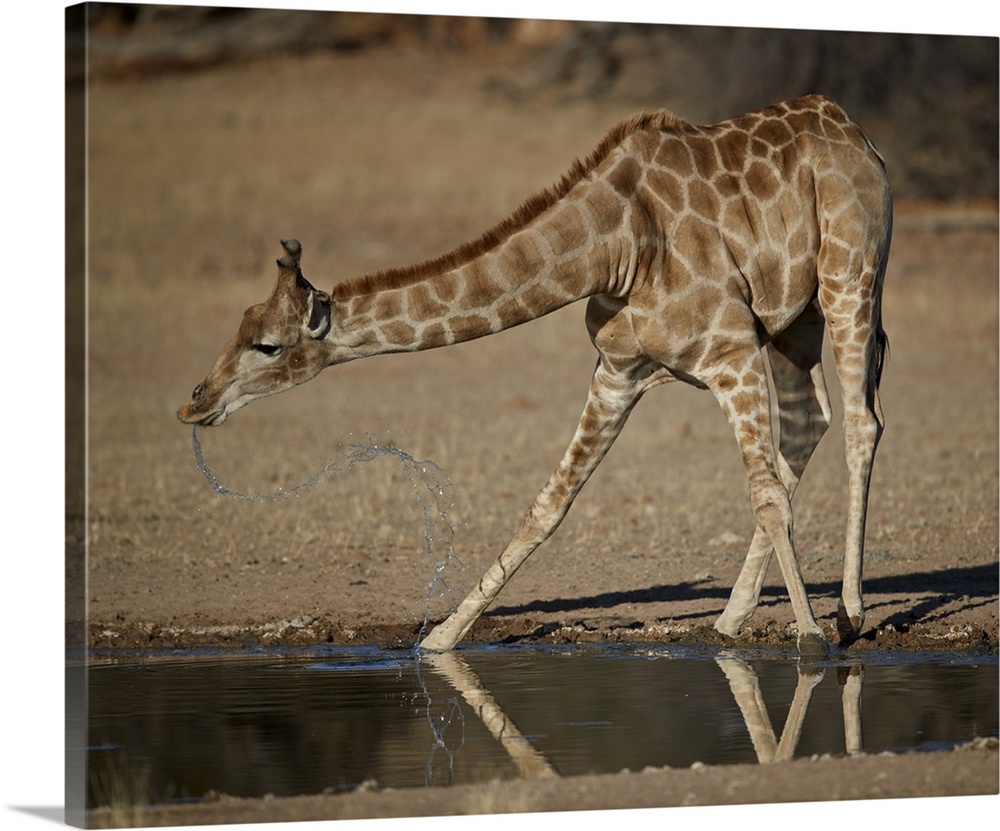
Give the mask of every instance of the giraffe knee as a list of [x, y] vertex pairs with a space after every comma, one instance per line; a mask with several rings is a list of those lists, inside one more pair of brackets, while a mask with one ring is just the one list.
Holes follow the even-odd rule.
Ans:
[[524, 544], [539, 545], [551, 536], [560, 523], [564, 513], [548, 507], [544, 507], [536, 504], [529, 509], [524, 516], [516, 535], [517, 539]]
[[766, 532], [773, 542], [777, 539], [784, 538], [790, 538], [792, 526], [792, 514], [790, 501], [784, 488], [772, 488], [770, 493], [760, 495], [752, 503], [754, 514], [758, 525]]
[[875, 454], [882, 432], [882, 425], [875, 413], [867, 409], [862, 409], [855, 413], [845, 413], [844, 426], [846, 455], [849, 467], [854, 467], [860, 464], [869, 465]]

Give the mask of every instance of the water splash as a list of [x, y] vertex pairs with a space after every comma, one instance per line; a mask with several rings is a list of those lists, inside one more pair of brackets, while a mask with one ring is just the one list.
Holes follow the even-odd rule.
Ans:
[[331, 480], [357, 467], [384, 457], [395, 458], [401, 465], [421, 510], [424, 534], [424, 550], [433, 571], [426, 594], [426, 602], [417, 642], [422, 640], [431, 616], [443, 610], [437, 605], [442, 603], [448, 613], [456, 606], [444, 574], [449, 566], [463, 567], [454, 550], [454, 527], [449, 515], [454, 505], [454, 485], [443, 468], [430, 459], [420, 460], [389, 442], [380, 442], [369, 436], [365, 442], [349, 444], [341, 457], [327, 460], [321, 468], [304, 480], [290, 488], [280, 487], [270, 492], [241, 492], [226, 487], [206, 462], [196, 426], [192, 429], [194, 455], [198, 467], [216, 493], [234, 499], [263, 502], [288, 498], [313, 487], [324, 478]]

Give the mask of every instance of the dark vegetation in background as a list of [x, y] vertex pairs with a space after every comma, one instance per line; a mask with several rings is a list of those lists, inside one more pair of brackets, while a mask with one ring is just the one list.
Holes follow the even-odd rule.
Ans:
[[949, 200], [997, 199], [998, 193], [998, 38], [552, 21], [301, 11], [110, 4], [90, 4], [87, 17], [88, 68], [93, 78], [193, 70], [275, 54], [301, 54], [322, 50], [350, 51], [388, 45], [459, 51], [508, 48], [525, 50], [518, 77], [500, 77], [490, 91], [517, 99], [547, 95], [554, 103], [569, 97], [610, 98], [648, 108], [664, 105], [691, 121], [706, 123], [808, 92], [824, 92], [837, 100], [864, 124], [888, 160], [897, 196]]

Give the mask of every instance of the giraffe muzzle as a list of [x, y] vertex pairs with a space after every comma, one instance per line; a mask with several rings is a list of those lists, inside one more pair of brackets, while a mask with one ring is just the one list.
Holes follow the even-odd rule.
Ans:
[[205, 384], [201, 383], [195, 387], [191, 395], [191, 399], [179, 408], [177, 412], [178, 419], [184, 423], [205, 426], [219, 426], [227, 419], [226, 411], [204, 410], [204, 403], [206, 388]]

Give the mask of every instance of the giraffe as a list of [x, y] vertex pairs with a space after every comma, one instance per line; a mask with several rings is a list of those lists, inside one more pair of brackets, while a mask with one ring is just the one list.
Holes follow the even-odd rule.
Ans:
[[[797, 625], [797, 647], [804, 653], [825, 653], [828, 641], [812, 612], [793, 543], [791, 497], [832, 415], [820, 355], [827, 332], [842, 393], [848, 496], [843, 585], [837, 613], [838, 638], [845, 644], [861, 635], [864, 619], [861, 574], [870, 475], [884, 421], [877, 390], [888, 343], [882, 326], [881, 299], [892, 226], [892, 202], [884, 161], [859, 125], [828, 97], [810, 94], [709, 126], [695, 126], [666, 111], [639, 113], [618, 124], [554, 186], [537, 194], [479, 239], [428, 262], [347, 279], [328, 292], [318, 290], [302, 275], [300, 242], [286, 239], [271, 297], [246, 311], [236, 335], [224, 345], [210, 372], [177, 413], [182, 422], [218, 426], [244, 404], [310, 380], [326, 367], [377, 354], [430, 349], [482, 337], [543, 316], [576, 300], [587, 299], [585, 322], [598, 355], [582, 417], [564, 456], [528, 510], [509, 544], [453, 612], [419, 643], [427, 651], [449, 651], [461, 640], [528, 556], [554, 532], [645, 392], [675, 379], [712, 392], [732, 427], [744, 464], [756, 530], [741, 572], [715, 629], [733, 636], [756, 608], [767, 565], [776, 554]], [[775, 448], [764, 350], [766, 346], [777, 404], [780, 441]]]

